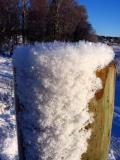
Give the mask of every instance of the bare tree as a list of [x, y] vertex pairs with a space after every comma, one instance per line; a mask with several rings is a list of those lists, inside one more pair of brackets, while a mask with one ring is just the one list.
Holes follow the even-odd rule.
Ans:
[[87, 12], [85, 7], [78, 4], [76, 0], [31, 0], [30, 3], [30, 7], [27, 22], [28, 31], [28, 35], [27, 36], [29, 40], [36, 41], [34, 40], [41, 41], [52, 41], [56, 40], [63, 41], [76, 41], [84, 39], [86, 40], [90, 40], [90, 37], [95, 39], [95, 34], [93, 30], [91, 25], [88, 23], [88, 19]]
[[95, 35], [95, 34], [92, 29], [88, 22], [88, 18], [87, 13], [85, 7], [78, 4], [76, 0], [52, 0], [51, 2], [50, 0], [50, 5], [48, 15], [47, 23], [48, 23], [47, 27], [47, 31], [46, 35], [47, 39], [51, 41], [56, 40], [73, 41], [85, 39], [87, 40], [87, 37], [86, 37], [89, 33], [89, 37]]
[[89, 41], [97, 42], [97, 37], [94, 30], [93, 31], [92, 25], [88, 22], [88, 18], [86, 8], [84, 6], [80, 6], [79, 5], [78, 10], [80, 17], [74, 33], [74, 41], [84, 40]]
[[18, 1], [16, 0], [0, 0], [0, 41], [1, 45], [5, 43], [8, 44], [9, 44], [9, 41], [16, 39], [17, 34], [19, 30], [19, 26], [18, 13]]
[[34, 41], [34, 40], [43, 41], [45, 40], [46, 26], [46, 19], [48, 12], [48, 1], [46, 0], [31, 0], [30, 2], [30, 6], [29, 11], [27, 24], [28, 28], [28, 39]]
[[27, 8], [27, 1], [26, 0], [22, 0], [21, 14], [22, 19], [21, 20], [21, 27], [22, 35], [23, 43], [25, 43], [26, 39], [26, 23], [28, 22], [26, 22]]

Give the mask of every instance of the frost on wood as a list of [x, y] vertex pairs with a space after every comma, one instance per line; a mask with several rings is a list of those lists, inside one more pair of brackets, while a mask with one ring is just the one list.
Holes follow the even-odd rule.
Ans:
[[77, 43], [64, 43], [57, 42], [53, 43], [48, 43], [36, 44], [33, 46], [26, 46], [18, 47], [14, 56], [14, 63], [16, 70], [17, 94], [19, 97], [22, 110], [19, 114], [19, 118], [21, 125], [26, 157], [30, 160], [80, 160], [81, 156], [87, 151], [87, 141], [90, 137], [91, 133], [91, 129], [85, 129], [88, 124], [93, 122], [93, 114], [89, 112], [88, 104], [92, 97], [93, 98], [95, 93], [98, 89], [102, 88], [102, 84], [100, 79], [96, 77], [96, 70], [99, 70], [103, 68], [111, 62], [114, 56], [113, 50], [109, 47], [103, 44], [98, 44], [81, 42]]

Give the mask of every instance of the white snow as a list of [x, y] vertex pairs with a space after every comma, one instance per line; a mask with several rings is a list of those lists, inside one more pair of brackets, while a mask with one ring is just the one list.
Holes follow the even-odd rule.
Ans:
[[[115, 160], [119, 160], [120, 156], [120, 137], [118, 136], [113, 135], [111, 138], [111, 155], [110, 153], [111, 157], [113, 155], [114, 158], [115, 156]], [[110, 160], [111, 160], [111, 159], [110, 158]]]
[[5, 160], [17, 160], [18, 150], [18, 148], [16, 144], [17, 144], [17, 136], [14, 135], [13, 137], [8, 137], [5, 139], [3, 147], [4, 149], [2, 152], [3, 155], [7, 155], [7, 159]]
[[22, 111], [19, 116], [20, 118], [21, 125], [24, 142], [25, 151], [27, 156], [27, 159], [32, 160], [46, 160], [50, 159], [55, 160], [80, 160], [83, 153], [87, 152], [87, 142], [91, 135], [91, 129], [84, 129], [88, 124], [93, 122], [93, 113], [89, 112], [88, 104], [92, 97], [93, 98], [96, 91], [102, 88], [102, 84], [100, 79], [96, 77], [96, 70], [102, 69], [112, 61], [114, 57], [114, 53], [112, 48], [104, 44], [96, 43], [85, 42], [73, 43], [64, 43], [57, 42], [53, 43], [48, 43], [36, 44], [33, 46], [26, 46], [18, 47], [14, 56], [14, 65], [16, 69], [17, 93], [20, 99], [22, 106]]
[[12, 60], [13, 59], [2, 56], [0, 56], [0, 160], [16, 160], [18, 155], [17, 149], [16, 130], [15, 109], [14, 106], [14, 96], [13, 79]]
[[114, 153], [114, 152], [111, 148], [109, 155], [109, 160], [116, 160]]

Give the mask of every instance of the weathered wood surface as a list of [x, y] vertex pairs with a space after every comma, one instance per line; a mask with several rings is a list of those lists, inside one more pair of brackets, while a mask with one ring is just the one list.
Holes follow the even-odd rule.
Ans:
[[94, 113], [94, 120], [93, 124], [92, 124], [87, 127], [92, 129], [92, 135], [89, 141], [87, 142], [89, 143], [87, 153], [83, 154], [82, 159], [83, 160], [108, 160], [108, 156], [110, 141], [111, 134], [112, 122], [114, 106], [114, 98], [115, 80], [115, 66], [113, 63], [109, 65], [109, 66], [102, 70], [98, 72], [97, 71], [97, 76], [101, 78], [102, 80], [103, 85], [103, 89], [102, 89], [96, 93], [95, 97], [91, 101], [89, 104], [89, 110]]

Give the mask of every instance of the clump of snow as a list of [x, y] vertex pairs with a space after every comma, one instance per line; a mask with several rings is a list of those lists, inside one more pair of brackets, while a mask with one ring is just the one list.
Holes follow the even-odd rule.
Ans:
[[16, 50], [14, 57], [14, 65], [16, 69], [17, 93], [19, 97], [21, 106], [21, 111], [19, 114], [20, 127], [22, 131], [26, 157], [30, 160], [49, 160], [47, 159], [56, 160], [80, 160], [83, 153], [86, 153], [88, 144], [87, 142], [91, 135], [91, 129], [86, 129], [87, 125], [93, 122], [93, 113], [89, 112], [88, 104], [92, 97], [93, 98], [96, 91], [102, 88], [102, 84], [100, 79], [96, 75], [96, 70], [102, 69], [112, 61], [114, 57], [114, 53], [111, 47], [101, 43], [96, 44], [88, 42], [70, 43], [64, 43], [56, 42], [52, 43], [44, 43], [19, 47]]

